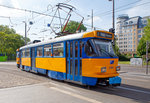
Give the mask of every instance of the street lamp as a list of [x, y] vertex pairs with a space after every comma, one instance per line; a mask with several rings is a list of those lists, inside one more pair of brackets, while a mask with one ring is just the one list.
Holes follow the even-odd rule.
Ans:
[[90, 16], [89, 14], [88, 17], [91, 17], [91, 28], [93, 31], [93, 8]]
[[115, 9], [115, 1], [113, 0], [108, 0], [113, 2], [113, 6], [112, 10], [113, 8], [112, 12], [113, 10], [112, 14], [113, 12], [112, 17], [112, 26], [115, 31], [115, 11], [114, 13]]
[[[27, 37], [27, 25], [26, 21], [23, 21], [24, 24], [25, 22], [25, 46], [27, 43], [26, 39]], [[28, 23], [31, 25], [33, 25], [33, 22], [31, 21]], [[28, 32], [30, 29], [29, 27], [29, 29]]]
[[114, 50], [116, 53], [115, 42], [115, 0], [108, 0], [113, 2], [112, 9], [112, 27], [113, 27], [111, 31], [112, 31], [113, 34], [114, 32], [114, 38], [113, 42]]
[[26, 42], [27, 30], [27, 25], [26, 21], [23, 21], [24, 24], [25, 22], [25, 46], [27, 43]]

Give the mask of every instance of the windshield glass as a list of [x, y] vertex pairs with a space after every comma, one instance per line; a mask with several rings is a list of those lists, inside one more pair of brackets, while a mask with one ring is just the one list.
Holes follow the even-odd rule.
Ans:
[[111, 41], [109, 41], [98, 39], [92, 39], [88, 41], [85, 47], [85, 51], [88, 57], [89, 56], [96, 57], [94, 56], [99, 57], [116, 57], [116, 56], [113, 50]]

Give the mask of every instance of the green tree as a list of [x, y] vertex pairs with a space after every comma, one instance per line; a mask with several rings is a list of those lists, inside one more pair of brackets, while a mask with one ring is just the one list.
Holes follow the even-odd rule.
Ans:
[[113, 49], [115, 53], [117, 56], [121, 55], [120, 51], [119, 53], [119, 48], [116, 42], [116, 39], [115, 41], [115, 46], [113, 46]]
[[[14, 29], [11, 29], [7, 26], [0, 25], [0, 53], [12, 54], [16, 54], [16, 49], [17, 49], [25, 44], [24, 39], [26, 39], [22, 36], [18, 34], [17, 35]], [[30, 41], [28, 37], [27, 40], [28, 41]]]
[[[70, 21], [67, 25], [65, 29], [66, 32], [72, 33], [76, 33], [76, 31], [80, 23], [79, 23], [75, 21]], [[86, 31], [87, 29], [82, 23], [79, 29], [79, 32], [81, 32], [81, 30]], [[64, 28], [64, 27], [63, 26], [63, 28]]]
[[148, 23], [147, 24], [144, 28], [144, 34], [145, 40], [146, 40], [150, 41], [150, 19], [148, 19]]
[[[144, 55], [145, 53], [146, 55], [146, 41], [150, 41], [150, 19], [148, 19], [148, 23], [147, 24], [144, 28], [144, 33], [141, 39], [140, 40], [140, 41], [137, 48], [137, 54], [140, 56]], [[149, 51], [150, 53], [150, 48]]]
[[146, 43], [144, 35], [140, 40], [137, 48], [137, 54], [140, 56], [144, 55], [146, 52]]
[[10, 28], [6, 25], [7, 26], [1, 25], [0, 26], [0, 32], [3, 32], [7, 34], [16, 34], [16, 31], [14, 29]]

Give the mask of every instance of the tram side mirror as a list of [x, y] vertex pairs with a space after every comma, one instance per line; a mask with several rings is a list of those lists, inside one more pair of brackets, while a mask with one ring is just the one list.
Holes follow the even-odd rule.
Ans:
[[116, 41], [112, 40], [112, 45], [115, 46], [115, 42]]
[[115, 29], [113, 28], [111, 28], [110, 27], [109, 32], [114, 33], [115, 33]]

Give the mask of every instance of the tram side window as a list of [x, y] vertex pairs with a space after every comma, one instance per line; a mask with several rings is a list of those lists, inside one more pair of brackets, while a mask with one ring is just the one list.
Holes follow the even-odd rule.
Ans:
[[82, 57], [82, 41], [80, 41], [80, 57]]
[[75, 57], [78, 57], [78, 42], [75, 42]]
[[62, 43], [57, 43], [53, 44], [53, 54], [54, 58], [56, 56], [61, 56], [62, 57], [64, 53], [64, 44]]
[[37, 54], [38, 58], [40, 56], [42, 56], [42, 50], [43, 52], [42, 48], [43, 49], [42, 45], [41, 47], [37, 47]]
[[25, 55], [26, 57], [30, 57], [30, 49], [28, 49], [30, 48], [26, 49]]
[[25, 57], [25, 50], [22, 50], [22, 57]]
[[45, 46], [44, 47], [44, 56], [51, 56], [52, 52], [51, 54], [51, 45], [47, 45]]

